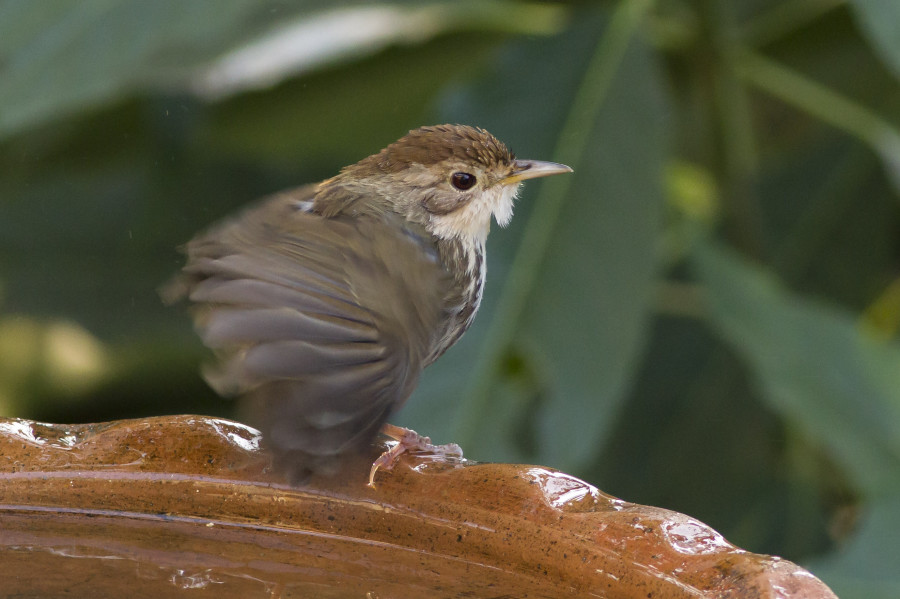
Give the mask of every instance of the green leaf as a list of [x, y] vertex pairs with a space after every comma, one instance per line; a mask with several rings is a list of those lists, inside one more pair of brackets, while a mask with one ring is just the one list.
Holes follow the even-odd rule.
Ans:
[[535, 33], [546, 33], [558, 29], [566, 10], [557, 7], [497, 0], [477, 3], [325, 1], [282, 2], [277, 0], [155, 0], [147, 2], [120, 0], [52, 1], [0, 0], [0, 139], [30, 125], [114, 101], [142, 90], [191, 91], [213, 98], [252, 88], [269, 87], [311, 66], [358, 57], [397, 42], [419, 42], [451, 29], [481, 29]]
[[[455, 428], [446, 425], [436, 433], [458, 442], [476, 458], [533, 459], [568, 468], [596, 454], [618, 410], [644, 340], [657, 255], [656, 243], [662, 206], [660, 183], [665, 141], [665, 97], [653, 55], [634, 33], [641, 14], [639, 4], [627, 8], [604, 29], [602, 16], [583, 14], [574, 30], [551, 41], [518, 44], [470, 92], [451, 98], [454, 115], [479, 114], [482, 123], [518, 148], [515, 137], [532, 138], [527, 158], [549, 158], [545, 153], [535, 154], [534, 146], [558, 146], [550, 158], [573, 165], [576, 174], [547, 180], [537, 198], [523, 200], [527, 220], [518, 253], [510, 265], [507, 247], [497, 247], [497, 232], [489, 243], [488, 297], [474, 329], [459, 349], [438, 362], [426, 378], [421, 403], [445, 411], [447, 402], [455, 406]], [[498, 113], [498, 96], [517, 99]], [[536, 401], [542, 404], [537, 417], [524, 417], [534, 412]], [[526, 377], [533, 384], [516, 384], [516, 378]], [[458, 400], [468, 380], [469, 394]], [[426, 415], [415, 407], [414, 420]]]
[[851, 5], [864, 31], [885, 63], [900, 77], [900, 4], [895, 0], [851, 0]]
[[542, 263], [537, 283], [522, 320], [523, 332], [542, 350], [549, 392], [540, 415], [543, 458], [570, 469], [593, 457], [606, 440], [626, 395], [647, 338], [647, 327], [653, 311], [653, 292], [659, 257], [657, 243], [660, 229], [663, 203], [661, 176], [666, 150], [665, 96], [653, 56], [645, 45], [635, 39], [625, 55], [598, 119], [591, 126], [590, 137], [575, 180]]
[[897, 533], [900, 529], [900, 485], [892, 494], [867, 506], [853, 538], [835, 554], [817, 561], [810, 565], [812, 571], [824, 581], [843, 599], [895, 599], [900, 596], [900, 573], [897, 568], [897, 559], [900, 554], [900, 537]]
[[792, 295], [759, 269], [751, 266], [730, 252], [712, 244], [700, 243], [694, 255], [698, 273], [708, 294], [711, 323], [744, 359], [761, 387], [770, 406], [828, 451], [868, 497], [880, 497], [900, 479], [900, 349], [896, 345], [878, 341], [867, 335], [847, 312]]
[[84, 2], [37, 2], [9, 0], [0, 5], [0, 76], [4, 83], [0, 90], [0, 136], [5, 136], [23, 127], [86, 107], [108, 102], [152, 81], [171, 84], [185, 76], [187, 67], [211, 58], [242, 37], [238, 33], [257, 10], [264, 13], [265, 6], [251, 0], [233, 0], [186, 2], [163, 0], [151, 2], [131, 2], [127, 0], [91, 0]]

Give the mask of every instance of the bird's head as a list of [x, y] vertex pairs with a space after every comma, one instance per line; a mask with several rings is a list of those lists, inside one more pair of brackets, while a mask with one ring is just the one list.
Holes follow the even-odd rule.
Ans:
[[421, 223], [435, 236], [442, 239], [458, 239], [466, 243], [483, 244], [489, 230], [492, 215], [500, 226], [506, 226], [512, 217], [513, 204], [520, 182], [529, 179], [572, 171], [570, 167], [556, 163], [516, 159], [503, 143], [483, 129], [458, 125], [439, 125], [416, 129], [377, 153], [347, 168], [333, 181], [351, 185], [363, 194], [375, 192], [408, 219]]

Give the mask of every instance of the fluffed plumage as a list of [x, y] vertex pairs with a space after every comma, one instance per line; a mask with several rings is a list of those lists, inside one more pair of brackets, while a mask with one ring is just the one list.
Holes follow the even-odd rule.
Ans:
[[[484, 278], [484, 243], [492, 213], [506, 224], [519, 180], [563, 171], [561, 165], [516, 160], [503, 144], [482, 129], [445, 125], [418, 129], [378, 153], [342, 170], [335, 178], [276, 195], [201, 234], [186, 246], [187, 265], [163, 295], [169, 301], [186, 296], [191, 302], [196, 327], [204, 343], [215, 352], [219, 363], [205, 372], [207, 380], [221, 394], [247, 397], [251, 423], [259, 427], [281, 466], [296, 480], [309, 473], [334, 471], [341, 459], [367, 446], [389, 416], [409, 398], [423, 369], [456, 342], [472, 321], [480, 301]], [[471, 189], [456, 185], [451, 177], [462, 172], [477, 182]]]

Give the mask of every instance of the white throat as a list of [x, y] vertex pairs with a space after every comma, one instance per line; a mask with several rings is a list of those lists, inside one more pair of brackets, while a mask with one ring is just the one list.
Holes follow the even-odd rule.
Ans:
[[457, 239], [467, 246], [483, 246], [490, 230], [490, 222], [492, 215], [500, 227], [505, 227], [512, 218], [514, 201], [518, 190], [518, 185], [496, 185], [475, 196], [468, 204], [448, 214], [440, 215], [431, 215], [428, 228], [432, 234], [443, 239]]

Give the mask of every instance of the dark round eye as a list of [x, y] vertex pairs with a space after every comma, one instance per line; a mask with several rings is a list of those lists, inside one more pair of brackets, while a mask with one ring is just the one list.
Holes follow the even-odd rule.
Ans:
[[477, 180], [475, 176], [469, 173], [463, 172], [454, 172], [451, 177], [451, 184], [457, 189], [463, 191], [471, 189], [476, 184]]

